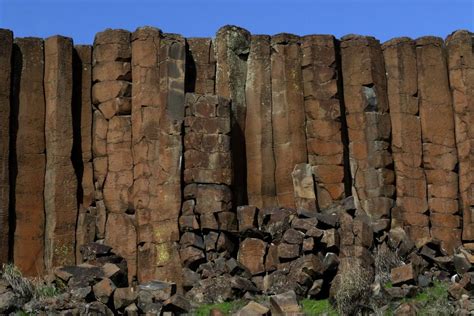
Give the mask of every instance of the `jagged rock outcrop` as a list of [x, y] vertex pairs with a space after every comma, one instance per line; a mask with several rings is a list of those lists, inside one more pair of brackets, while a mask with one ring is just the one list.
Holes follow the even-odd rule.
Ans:
[[10, 216], [9, 212], [10, 194], [9, 165], [10, 143], [10, 101], [11, 97], [10, 93], [12, 68], [13, 40], [13, 32], [4, 29], [0, 29], [0, 118], [0, 208], [0, 264], [8, 262], [9, 258], [10, 238]]
[[459, 211], [458, 190], [459, 185], [457, 170], [458, 160], [455, 137], [454, 111], [452, 105], [452, 99], [449, 87], [448, 71], [445, 56], [446, 52], [443, 41], [439, 38], [433, 37], [423, 37], [416, 40], [419, 101], [419, 113], [421, 121], [421, 125], [423, 148], [423, 164], [426, 177], [431, 237], [441, 242], [443, 249], [452, 254], [454, 249], [461, 244], [461, 218], [457, 215]]
[[[474, 249], [472, 165], [472, 95], [473, 87], [472, 32], [459, 30], [444, 40], [432, 37], [391, 39], [382, 46], [372, 37], [349, 35], [339, 40], [329, 35], [254, 35], [236, 26], [224, 26], [214, 38], [187, 38], [151, 27], [138, 28], [135, 32], [108, 29], [97, 34], [93, 45], [74, 46], [71, 39], [64, 37], [13, 39], [13, 33], [0, 29], [0, 237], [0, 262], [12, 261], [27, 275], [38, 275], [61, 264], [83, 264], [86, 260], [80, 246], [93, 242], [110, 245], [115, 253], [126, 260], [129, 284], [143, 283], [158, 279], [176, 282], [178, 291], [192, 291], [191, 295], [202, 295], [202, 290], [210, 289], [201, 299], [255, 293], [262, 289], [282, 290], [289, 281], [297, 292], [311, 295], [336, 290], [338, 280], [345, 277], [341, 271], [353, 261], [366, 268], [368, 281], [379, 268], [369, 257], [384, 244], [413, 256], [406, 260], [413, 266], [393, 272], [400, 285], [415, 277], [419, 256], [437, 265], [451, 266], [446, 255], [454, 254], [459, 276], [472, 268], [459, 255], [458, 246]], [[307, 265], [319, 265], [319, 261], [332, 266], [324, 277], [303, 271]], [[112, 288], [106, 280], [97, 287], [101, 301]], [[179, 296], [168, 304], [185, 305]], [[396, 296], [406, 289], [392, 290]], [[457, 295], [467, 287], [459, 285]]]

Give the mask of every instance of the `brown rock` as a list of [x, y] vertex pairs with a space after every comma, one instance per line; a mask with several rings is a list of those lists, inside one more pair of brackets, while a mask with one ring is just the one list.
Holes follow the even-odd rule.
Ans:
[[191, 246], [181, 249], [180, 248], [179, 254], [181, 258], [183, 265], [187, 267], [194, 266], [205, 258], [203, 251], [197, 248]]
[[474, 218], [472, 215], [472, 205], [474, 205], [474, 195], [472, 191], [473, 182], [472, 157], [473, 144], [471, 139], [474, 134], [474, 130], [472, 126], [473, 118], [473, 112], [472, 105], [474, 94], [472, 87], [473, 71], [474, 66], [472, 48], [472, 33], [465, 31], [457, 31], [450, 35], [446, 41], [448, 57], [449, 82], [452, 94], [456, 139], [457, 153], [459, 164], [459, 187], [463, 221], [463, 239], [468, 240], [474, 240]]
[[276, 193], [279, 206], [288, 207], [294, 207], [295, 203], [293, 191], [293, 182], [290, 175], [296, 164], [307, 162], [305, 128], [304, 99], [302, 83], [301, 62], [302, 57], [298, 37], [290, 34], [280, 34], [272, 37], [271, 44], [272, 51], [271, 58], [272, 100], [272, 118], [273, 148], [275, 160], [275, 177]]
[[116, 287], [110, 279], [106, 278], [104, 278], [93, 286], [93, 291], [95, 296], [97, 300], [105, 304], [109, 303], [108, 302], [111, 298], [114, 291]]
[[12, 153], [17, 165], [17, 171], [16, 178], [10, 180], [16, 185], [10, 189], [14, 194], [15, 203], [14, 207], [16, 219], [13, 248], [13, 261], [26, 277], [41, 274], [44, 268], [43, 256], [44, 252], [44, 177], [46, 163], [45, 158], [45, 110], [43, 81], [44, 65], [44, 55], [43, 40], [35, 38], [26, 38], [24, 39], [16, 39], [13, 57], [12, 98], [13, 99], [11, 116], [16, 119], [16, 124], [17, 131], [16, 135], [12, 135], [16, 151]]
[[344, 76], [344, 96], [349, 139], [349, 154], [353, 184], [352, 189], [357, 209], [365, 212], [375, 219], [389, 216], [389, 211], [393, 204], [393, 173], [386, 168], [393, 162], [389, 149], [390, 127], [390, 118], [388, 114], [388, 103], [386, 91], [386, 83], [384, 62], [380, 45], [376, 38], [350, 35], [342, 38], [341, 47], [342, 69]]
[[294, 291], [290, 291], [272, 296], [270, 298], [271, 309], [272, 315], [284, 315], [298, 313], [300, 312], [300, 308], [296, 299], [296, 295]]
[[188, 45], [186, 64], [186, 92], [191, 92], [203, 94], [209, 93], [210, 94], [214, 94], [215, 90], [216, 62], [214, 54], [215, 54], [212, 39], [208, 38], [187, 38], [186, 41]]
[[246, 99], [245, 88], [247, 76], [247, 64], [246, 59], [240, 57], [249, 54], [250, 38], [250, 33], [244, 29], [234, 26], [224, 26], [217, 31], [215, 40], [216, 72], [216, 94], [225, 98], [232, 100], [232, 122], [231, 120], [232, 132], [231, 142], [234, 189], [234, 198], [237, 206], [245, 204], [246, 196], [246, 166], [245, 159], [242, 159], [241, 153], [244, 153], [246, 148], [245, 139], [246, 105]]
[[14, 241], [9, 241], [9, 196], [10, 192], [9, 183], [9, 157], [10, 113], [10, 94], [12, 70], [13, 40], [13, 34], [10, 30], [0, 29], [0, 116], [1, 118], [0, 125], [0, 195], [2, 198], [0, 204], [0, 264], [7, 263], [9, 256], [9, 243]]
[[265, 270], [269, 272], [269, 271], [273, 271], [276, 270], [279, 263], [278, 249], [279, 247], [273, 243], [268, 246], [267, 256], [266, 254], [265, 261]]
[[266, 252], [267, 243], [259, 239], [253, 238], [245, 238], [240, 244], [238, 256], [238, 261], [250, 271], [252, 275], [256, 275], [265, 272], [264, 260]]
[[282, 243], [278, 245], [278, 257], [282, 259], [293, 259], [299, 257], [300, 248], [300, 244], [292, 244]]
[[304, 98], [306, 117], [306, 133], [308, 153], [308, 162], [313, 168], [316, 179], [316, 189], [318, 205], [322, 209], [329, 207], [333, 202], [345, 197], [343, 176], [344, 162], [343, 158], [344, 152], [343, 135], [341, 123], [341, 118], [340, 98], [342, 93], [338, 88], [340, 77], [337, 67], [336, 46], [334, 37], [326, 35], [310, 35], [302, 38], [302, 67]]
[[291, 174], [293, 182], [294, 193], [294, 197], [296, 208], [300, 213], [310, 214], [316, 212], [316, 203], [317, 205], [315, 190], [315, 185], [313, 177], [311, 165], [304, 163], [300, 163], [295, 166]]
[[[429, 173], [455, 170], [457, 159], [454, 119], [451, 94], [449, 88], [448, 74], [443, 43], [441, 39], [432, 37], [424, 37], [417, 39], [417, 56], [418, 86], [420, 98], [419, 107], [423, 146], [423, 160], [425, 171], [428, 175]], [[457, 193], [453, 195], [449, 192], [458, 192], [458, 181], [446, 181], [447, 178], [439, 179], [431, 177], [427, 192], [429, 198], [447, 198], [457, 202]], [[435, 238], [442, 241], [441, 247], [451, 254], [461, 241], [459, 237], [461, 233], [458, 225], [453, 229], [449, 226], [444, 226], [431, 228], [431, 235]], [[430, 214], [435, 215], [435, 211], [430, 207]]]
[[180, 313], [186, 313], [190, 311], [191, 309], [191, 304], [185, 297], [180, 294], [175, 294], [164, 302], [164, 306], [165, 310], [173, 312], [173, 314]]
[[270, 37], [265, 35], [256, 35], [251, 37], [249, 56], [247, 62], [248, 67], [245, 92], [247, 111], [245, 126], [246, 154], [247, 166], [247, 191], [249, 204], [255, 205], [259, 208], [265, 207], [276, 206], [275, 174], [274, 173], [275, 163], [272, 145], [273, 140], [272, 127], [272, 101], [271, 82]]
[[[138, 242], [150, 242], [149, 248], [156, 248], [148, 255], [157, 257], [146, 258], [139, 256], [138, 267], [145, 272], [138, 277], [141, 282], [161, 277], [166, 280], [172, 280], [178, 282], [181, 269], [178, 258], [174, 256], [177, 252], [175, 244], [179, 237], [178, 219], [181, 206], [181, 160], [182, 154], [181, 129], [184, 116], [184, 96], [185, 42], [182, 37], [170, 34], [163, 34], [157, 28], [145, 27], [136, 30], [132, 35], [132, 75], [134, 79], [132, 91], [132, 119], [133, 176], [135, 180], [133, 184], [133, 205], [137, 213], [137, 219], [139, 223]], [[147, 234], [141, 231], [141, 223], [147, 223], [151, 226], [148, 228], [155, 237], [150, 239], [146, 238]]]
[[301, 232], [291, 228], [287, 230], [286, 230], [284, 234], [283, 235], [283, 241], [290, 244], [302, 244], [305, 236], [305, 234]]
[[238, 225], [239, 231], [243, 232], [245, 230], [257, 228], [257, 217], [258, 209], [254, 206], [249, 205], [247, 206], [241, 206], [237, 207], [237, 213]]
[[131, 287], [128, 287], [124, 288], [116, 288], [113, 294], [114, 309], [118, 310], [124, 308], [135, 302], [136, 298], [137, 300], [138, 293], [136, 289]]
[[239, 316], [251, 315], [260, 316], [265, 316], [269, 314], [270, 310], [266, 307], [256, 302], [252, 301], [250, 301], [250, 302], [238, 311], [237, 314]]
[[413, 269], [413, 265], [410, 263], [391, 269], [391, 280], [394, 285], [410, 282], [415, 280], [416, 276]]

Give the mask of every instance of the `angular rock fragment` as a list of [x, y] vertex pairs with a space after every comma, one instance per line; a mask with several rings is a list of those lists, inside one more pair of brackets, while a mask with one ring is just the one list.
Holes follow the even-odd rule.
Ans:
[[215, 90], [216, 64], [213, 39], [207, 38], [187, 38], [186, 41], [188, 45], [186, 60], [186, 92], [190, 92], [202, 94], [214, 94]]
[[295, 166], [291, 174], [293, 183], [294, 191], [294, 196], [295, 204], [296, 208], [299, 213], [309, 214], [316, 213], [317, 209], [317, 203], [315, 189], [315, 185], [313, 177], [311, 165], [304, 163], [300, 163]]
[[267, 243], [259, 239], [251, 238], [245, 238], [240, 244], [239, 252], [238, 257], [239, 262], [249, 270], [253, 274], [251, 275], [256, 275], [265, 272], [264, 260], [266, 252]]
[[298, 304], [296, 299], [296, 295], [294, 291], [290, 291], [276, 295], [270, 297], [270, 301], [272, 314], [279, 315], [284, 315], [294, 313], [300, 313], [300, 308]]

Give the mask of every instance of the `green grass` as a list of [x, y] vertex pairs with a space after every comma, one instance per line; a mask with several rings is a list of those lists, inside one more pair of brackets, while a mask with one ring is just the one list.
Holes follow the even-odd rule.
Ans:
[[300, 303], [302, 307], [302, 309], [305, 315], [321, 315], [326, 314], [330, 316], [337, 316], [338, 314], [334, 308], [333, 308], [328, 299], [323, 300], [319, 300], [303, 299]]
[[193, 313], [193, 315], [200, 316], [207, 316], [209, 315], [211, 310], [214, 309], [218, 309], [225, 315], [229, 315], [233, 312], [235, 312], [247, 304], [243, 301], [236, 300], [238, 301], [231, 301], [219, 303], [211, 304], [207, 304], [199, 306]]
[[403, 302], [409, 302], [414, 303], [419, 307], [418, 315], [451, 315], [454, 311], [449, 301], [448, 288], [449, 287], [448, 283], [439, 281], [434, 281], [433, 285], [424, 289], [423, 291], [417, 294], [414, 298], [408, 299], [404, 299]]
[[390, 282], [387, 282], [384, 286], [384, 288], [388, 289], [389, 288], [393, 288], [393, 286], [392, 282], [388, 281]]

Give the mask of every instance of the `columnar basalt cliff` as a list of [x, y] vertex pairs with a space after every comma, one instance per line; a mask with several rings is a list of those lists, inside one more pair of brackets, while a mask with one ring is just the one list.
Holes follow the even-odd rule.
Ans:
[[[204, 277], [213, 270], [204, 262], [218, 262], [221, 257], [238, 259], [249, 271], [247, 278], [260, 285], [282, 280], [274, 270], [285, 267], [294, 272], [308, 261], [323, 265], [312, 253], [323, 246], [338, 253], [341, 266], [350, 265], [355, 259], [372, 268], [373, 264], [365, 255], [373, 246], [375, 233], [404, 229], [419, 249], [429, 242], [439, 243], [443, 252], [451, 255], [462, 244], [474, 247], [474, 180], [473, 176], [474, 142], [474, 84], [473, 33], [458, 30], [445, 40], [434, 37], [393, 39], [383, 44], [373, 37], [349, 35], [339, 40], [329, 35], [253, 35], [241, 28], [227, 25], [218, 31], [215, 38], [187, 38], [148, 26], [132, 31], [108, 29], [97, 34], [93, 45], [74, 46], [71, 38], [56, 36], [48, 38], [13, 38], [12, 32], [0, 29], [0, 262], [14, 262], [27, 276], [39, 275], [59, 265], [81, 264], [85, 259], [80, 247], [91, 242], [105, 243], [126, 260], [129, 283], [162, 280], [177, 282], [179, 291], [193, 288], [197, 273]], [[355, 213], [342, 215], [335, 222], [331, 214], [342, 208], [350, 208]], [[306, 290], [319, 293], [322, 285], [316, 282]], [[338, 275], [333, 262], [324, 269]], [[281, 219], [292, 223], [280, 228]]]

